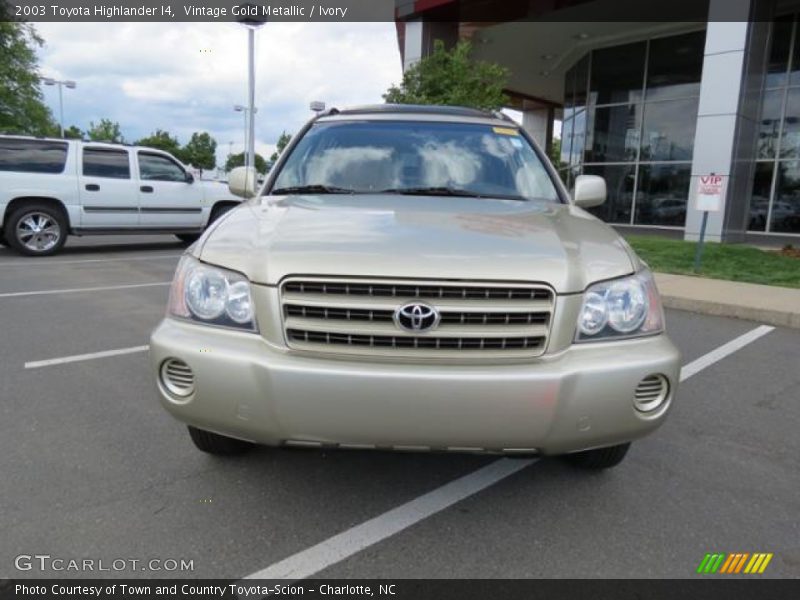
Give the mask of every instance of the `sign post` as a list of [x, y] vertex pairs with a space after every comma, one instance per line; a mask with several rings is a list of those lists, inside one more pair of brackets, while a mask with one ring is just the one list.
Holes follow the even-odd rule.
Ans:
[[695, 209], [703, 212], [700, 233], [694, 259], [694, 271], [699, 274], [701, 267], [703, 247], [709, 212], [717, 212], [721, 209], [724, 190], [725, 178], [721, 176], [712, 173], [705, 176], [700, 176], [700, 179], [695, 200]]

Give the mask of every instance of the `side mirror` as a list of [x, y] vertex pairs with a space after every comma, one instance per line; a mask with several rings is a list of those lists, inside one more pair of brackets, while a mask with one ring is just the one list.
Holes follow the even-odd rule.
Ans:
[[185, 175], [185, 179], [186, 183], [190, 184], [194, 183], [195, 179], [192, 173], [186, 170]]
[[593, 175], [581, 175], [576, 178], [575, 183], [573, 198], [575, 205], [584, 208], [589, 208], [601, 205], [606, 201], [607, 195], [607, 189], [605, 180], [601, 177]]
[[228, 186], [231, 193], [244, 198], [250, 198], [256, 195], [257, 179], [258, 173], [254, 167], [238, 167], [231, 170], [229, 175]]

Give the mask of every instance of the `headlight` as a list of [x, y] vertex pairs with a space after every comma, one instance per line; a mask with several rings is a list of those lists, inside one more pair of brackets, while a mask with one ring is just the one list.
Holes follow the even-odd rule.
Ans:
[[657, 289], [651, 272], [644, 270], [635, 275], [621, 279], [598, 283], [591, 286], [585, 291], [577, 326], [576, 341], [581, 342], [623, 337], [631, 337], [654, 334], [663, 331], [663, 311]]
[[249, 281], [239, 273], [203, 264], [189, 255], [184, 255], [179, 262], [170, 292], [168, 313], [173, 316], [209, 324], [253, 331], [257, 331]]

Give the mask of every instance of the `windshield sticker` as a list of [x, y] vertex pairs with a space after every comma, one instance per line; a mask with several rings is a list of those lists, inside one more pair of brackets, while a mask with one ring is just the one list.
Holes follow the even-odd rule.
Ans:
[[517, 129], [511, 128], [497, 127], [493, 127], [494, 133], [501, 135], [514, 136], [519, 136]]
[[521, 149], [523, 146], [522, 141], [518, 138], [514, 138], [510, 140], [510, 143], [516, 148]]

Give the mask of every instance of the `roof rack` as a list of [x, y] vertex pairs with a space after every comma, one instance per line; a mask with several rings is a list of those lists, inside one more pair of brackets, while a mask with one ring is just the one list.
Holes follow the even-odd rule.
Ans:
[[333, 108], [322, 114], [326, 116], [338, 114], [349, 115], [384, 113], [417, 113], [492, 118], [496, 118], [495, 113], [474, 108], [457, 106], [404, 104], [376, 104], [370, 105], [358, 106], [340, 109]]

